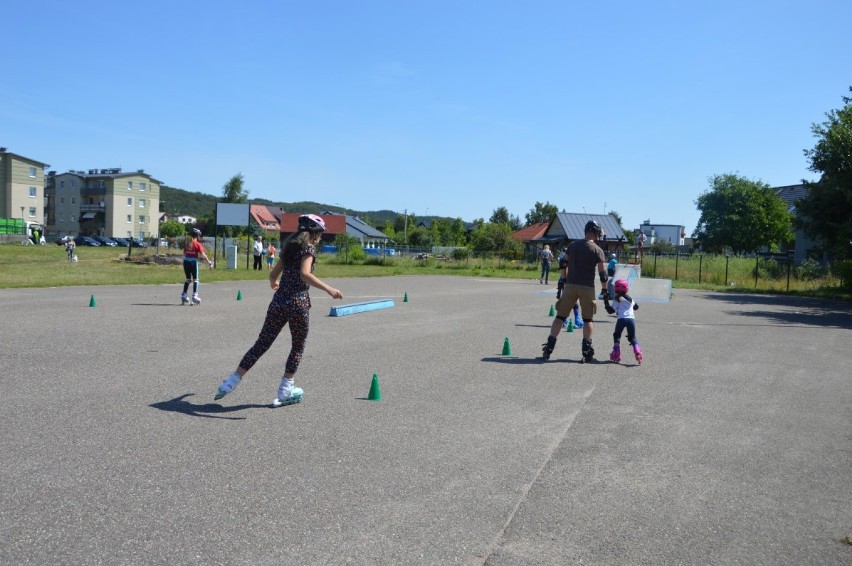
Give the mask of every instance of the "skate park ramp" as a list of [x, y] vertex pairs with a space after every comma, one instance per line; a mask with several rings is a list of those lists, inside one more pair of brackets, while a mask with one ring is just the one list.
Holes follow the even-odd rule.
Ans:
[[626, 279], [630, 285], [630, 296], [638, 302], [659, 302], [666, 303], [670, 301], [672, 290], [672, 283], [670, 279], [663, 279], [641, 278], [641, 265], [627, 264], [618, 264], [616, 268], [615, 279]]

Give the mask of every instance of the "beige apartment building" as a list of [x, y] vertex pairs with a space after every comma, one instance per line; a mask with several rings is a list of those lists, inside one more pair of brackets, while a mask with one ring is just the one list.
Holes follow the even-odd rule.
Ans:
[[10, 152], [4, 147], [0, 147], [0, 189], [0, 218], [21, 218], [28, 223], [44, 224], [45, 218], [45, 201], [44, 197], [45, 171], [49, 166], [45, 163]]
[[70, 170], [64, 173], [48, 172], [45, 187], [45, 203], [46, 231], [52, 235], [97, 235], [111, 237], [125, 237], [148, 238], [159, 234], [159, 207], [161, 182], [140, 169], [134, 172], [124, 172], [119, 168], [106, 169]]

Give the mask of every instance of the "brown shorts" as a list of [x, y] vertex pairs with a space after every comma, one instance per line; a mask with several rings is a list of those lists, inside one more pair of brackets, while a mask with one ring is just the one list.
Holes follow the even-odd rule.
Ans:
[[571, 316], [571, 311], [573, 307], [579, 299], [581, 313], [581, 317], [584, 321], [588, 320], [592, 320], [596, 312], [596, 297], [594, 287], [572, 284], [566, 284], [564, 288], [563, 293], [556, 303], [556, 313], [558, 317], [566, 318]]

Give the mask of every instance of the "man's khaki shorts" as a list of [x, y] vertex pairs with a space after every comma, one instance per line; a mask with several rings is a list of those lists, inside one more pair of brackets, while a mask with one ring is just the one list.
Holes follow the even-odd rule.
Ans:
[[556, 313], [558, 317], [566, 318], [571, 316], [571, 311], [573, 307], [579, 299], [581, 314], [581, 318], [585, 321], [592, 320], [596, 312], [596, 297], [594, 287], [572, 284], [566, 284], [560, 299], [557, 300], [556, 307]]

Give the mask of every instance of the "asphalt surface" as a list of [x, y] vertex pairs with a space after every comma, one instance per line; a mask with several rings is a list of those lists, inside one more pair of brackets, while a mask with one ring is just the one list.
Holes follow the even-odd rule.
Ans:
[[[178, 285], [1, 290], [2, 342], [0, 349], [0, 565], [233, 564], [486, 564], [496, 566], [538, 564], [852, 564], [852, 448], [852, 311], [847, 303], [675, 289], [671, 302], [641, 304], [636, 318], [645, 360], [639, 367], [623, 339], [623, 363], [580, 364], [580, 331], [562, 333], [550, 362], [538, 358], [549, 329], [554, 290], [529, 281], [444, 277], [394, 277], [329, 280], [347, 296], [339, 302], [314, 289], [311, 332], [296, 383], [306, 390], [303, 404], [270, 409], [290, 344], [287, 329], [234, 392], [217, 403], [212, 396], [258, 334], [271, 293], [265, 281], [202, 284], [200, 307], [180, 307]], [[395, 307], [341, 317], [328, 317], [330, 306], [391, 298]], [[599, 309], [594, 344], [600, 360], [607, 360], [614, 320]], [[366, 400], [374, 373], [380, 378], [382, 401]], [[508, 337], [512, 355], [502, 355]]]

